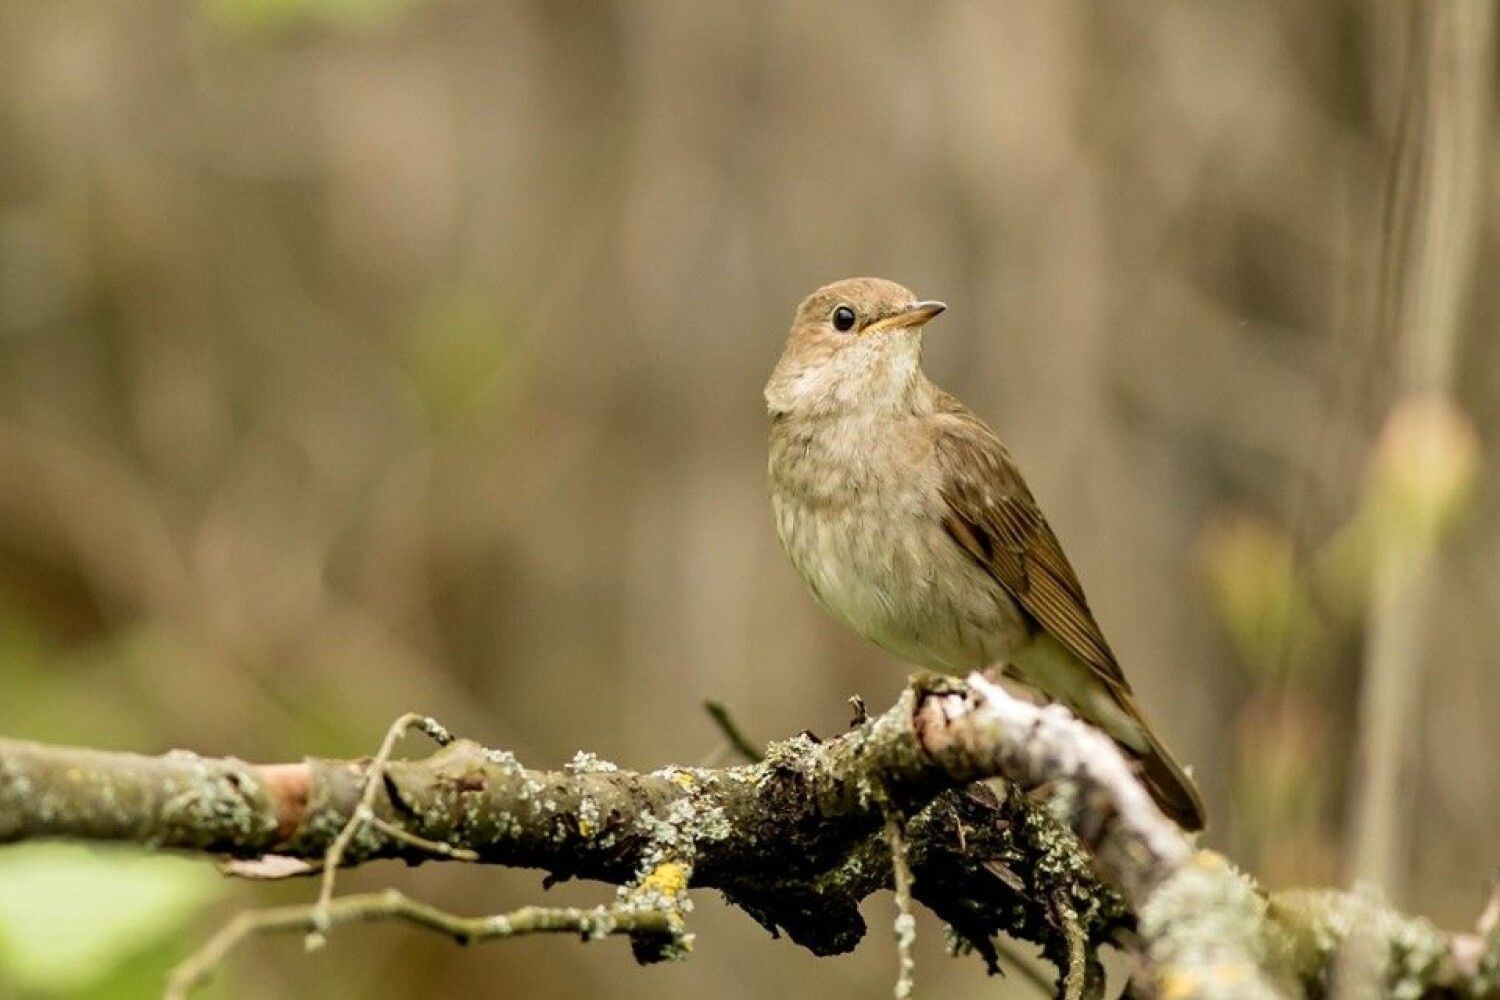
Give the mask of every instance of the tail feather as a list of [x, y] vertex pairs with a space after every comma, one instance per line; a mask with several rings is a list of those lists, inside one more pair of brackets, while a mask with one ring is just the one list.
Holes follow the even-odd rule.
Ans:
[[[1085, 713], [1085, 717], [1108, 733], [1127, 756], [1136, 762], [1142, 782], [1162, 812], [1189, 833], [1205, 829], [1206, 811], [1202, 798], [1192, 779], [1169, 751], [1146, 719], [1138, 703], [1128, 689], [1114, 688], [1094, 700], [1093, 711]], [[1108, 702], [1113, 712], [1100, 712], [1100, 703]], [[1121, 724], [1121, 718], [1127, 718], [1128, 722]]]
[[1206, 811], [1200, 794], [1193, 781], [1149, 728], [1142, 726], [1143, 731], [1149, 744], [1147, 751], [1130, 754], [1139, 762], [1142, 780], [1155, 802], [1164, 813], [1185, 830], [1191, 832], [1202, 830], [1206, 824]]
[[1021, 679], [1068, 707], [1081, 718], [1109, 735], [1126, 755], [1137, 762], [1144, 785], [1163, 812], [1187, 831], [1198, 831], [1205, 827], [1205, 807], [1193, 782], [1152, 729], [1117, 667], [1113, 676], [1080, 659], [1052, 635], [1044, 632], [1010, 658]]

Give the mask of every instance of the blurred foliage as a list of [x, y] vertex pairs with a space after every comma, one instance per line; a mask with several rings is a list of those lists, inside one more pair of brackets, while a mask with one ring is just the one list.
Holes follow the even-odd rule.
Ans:
[[389, 22], [410, 4], [413, 0], [198, 0], [205, 16], [213, 22], [229, 29], [266, 29], [283, 27], [307, 20], [319, 20], [342, 26], [371, 27]]
[[1248, 514], [1223, 515], [1203, 529], [1199, 547], [1219, 616], [1253, 682], [1255, 692], [1239, 707], [1235, 729], [1238, 759], [1234, 805], [1240, 857], [1272, 884], [1327, 883], [1338, 878], [1336, 837], [1328, 821], [1337, 814], [1339, 786], [1324, 763], [1336, 754], [1337, 719], [1327, 708], [1329, 675], [1337, 672], [1340, 650], [1361, 634], [1378, 549], [1383, 543], [1424, 548], [1439, 545], [1474, 495], [1479, 443], [1470, 422], [1445, 401], [1419, 396], [1396, 407], [1376, 443], [1353, 515], [1316, 550], [1299, 557], [1289, 532]]
[[1236, 652], [1260, 685], [1278, 684], [1324, 665], [1321, 659], [1326, 653], [1322, 631], [1307, 582], [1302, 579], [1291, 536], [1274, 526], [1245, 514], [1221, 518], [1204, 529], [1201, 547], [1217, 608], [1235, 645]]
[[0, 852], [0, 988], [23, 997], [63, 996], [120, 1000], [160, 996], [164, 974], [186, 954], [185, 940], [193, 914], [222, 893], [222, 881], [212, 869], [190, 859], [144, 855], [131, 851], [56, 844], [28, 844]]
[[[1371, 545], [1384, 531], [1430, 531], [1445, 538], [1425, 667], [1411, 822], [1419, 840], [1446, 845], [1410, 858], [1414, 908], [1452, 925], [1470, 923], [1500, 805], [1491, 786], [1500, 620], [1500, 497], [1487, 476], [1500, 435], [1500, 287], [1478, 281], [1465, 304], [1453, 412], [1416, 408], [1390, 424], [1397, 352], [1379, 315], [1381, 225], [1404, 73], [1401, 3], [1247, 4], [1070, 0], [870, 5], [291, 0], [88, 3], [0, 3], [0, 729], [12, 735], [157, 752], [176, 746], [261, 760], [370, 753], [392, 717], [416, 709], [543, 767], [586, 747], [629, 766], [703, 760], [719, 740], [698, 704], [717, 697], [755, 734], [839, 730], [852, 692], [880, 705], [897, 694], [904, 670], [823, 616], [778, 553], [763, 489], [766, 423], [759, 393], [797, 301], [814, 285], [853, 273], [882, 273], [951, 304], [927, 340], [928, 371], [994, 423], [1027, 473], [1148, 713], [1209, 793], [1210, 841], [1276, 885], [1341, 879]], [[250, 950], [215, 986], [222, 996], [869, 996], [889, 989], [889, 954], [880, 937], [847, 959], [813, 960], [718, 906], [701, 905], [693, 961], [641, 973], [619, 951], [555, 941], [464, 951], [402, 931], [363, 930], [312, 959], [291, 948]], [[430, 867], [351, 873], [351, 886], [392, 882], [460, 912], [488, 912], [537, 898], [534, 878]], [[940, 929], [921, 925], [923, 989], [956, 997], [1025, 992], [942, 956]], [[134, 938], [110, 952], [121, 991], [171, 949]], [[307, 886], [234, 886], [214, 909], [305, 897]], [[1479, 274], [1495, 269], [1500, 203], [1485, 192]], [[154, 940], [203, 937], [163, 918]], [[14, 952], [4, 953], [0, 982], [19, 982]]]
[[411, 381], [437, 433], [454, 433], [470, 420], [494, 421], [503, 417], [504, 405], [512, 399], [517, 375], [514, 369], [516, 340], [496, 305], [476, 289], [453, 289], [432, 295], [412, 323], [403, 352]]

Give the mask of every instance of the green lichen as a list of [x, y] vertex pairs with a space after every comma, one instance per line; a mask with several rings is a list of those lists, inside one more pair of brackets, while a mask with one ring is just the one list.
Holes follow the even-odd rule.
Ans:
[[[1296, 890], [1277, 893], [1270, 901], [1268, 915], [1287, 943], [1288, 964], [1308, 987], [1318, 993], [1330, 988], [1332, 971], [1343, 967], [1349, 975], [1361, 975], [1381, 984], [1386, 996], [1399, 1000], [1418, 1000], [1451, 977], [1449, 936], [1429, 921], [1400, 915], [1372, 888], [1364, 887], [1351, 893], [1322, 890]], [[1479, 974], [1469, 986], [1468, 995], [1489, 996], [1495, 987], [1485, 980], [1485, 966], [1481, 960]]]
[[579, 750], [569, 762], [564, 765], [564, 771], [572, 775], [614, 773], [620, 770], [617, 765], [591, 752]]
[[[172, 751], [167, 758], [190, 766], [173, 786], [173, 793], [163, 801], [159, 813], [159, 836], [174, 843], [184, 843], [195, 839], [235, 843], [252, 843], [274, 834], [277, 823], [252, 769], [238, 762], [212, 762], [183, 751]], [[106, 783], [104, 787], [112, 792], [112, 786]]]
[[819, 744], [809, 733], [800, 733], [786, 740], [773, 742], [768, 747], [761, 766], [748, 769], [757, 785], [762, 787], [777, 779], [779, 773], [790, 771], [798, 772], [806, 769], [808, 760], [818, 751]]
[[1292, 994], [1289, 982], [1271, 982], [1266, 970], [1276, 967], [1285, 943], [1265, 932], [1267, 903], [1254, 884], [1217, 855], [1205, 850], [1161, 884], [1138, 913], [1139, 925], [1156, 979], [1156, 993], [1166, 1000], [1267, 1000]]

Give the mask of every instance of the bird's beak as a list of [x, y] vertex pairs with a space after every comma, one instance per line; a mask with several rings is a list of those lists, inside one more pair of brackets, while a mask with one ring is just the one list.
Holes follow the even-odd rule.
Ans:
[[867, 325], [860, 331], [862, 335], [882, 330], [915, 327], [920, 327], [946, 309], [945, 303], [933, 300], [916, 302], [899, 312], [883, 318]]

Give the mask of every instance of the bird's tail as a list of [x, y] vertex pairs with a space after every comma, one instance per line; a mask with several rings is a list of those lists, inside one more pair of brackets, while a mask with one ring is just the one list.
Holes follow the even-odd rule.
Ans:
[[1143, 782], [1160, 810], [1185, 830], [1191, 832], [1202, 830], [1206, 824], [1206, 810], [1200, 794], [1193, 780], [1166, 748], [1133, 703], [1133, 699], [1127, 699], [1132, 702], [1126, 707], [1134, 715], [1145, 744], [1143, 748], [1124, 748], [1138, 763]]
[[1079, 717], [1109, 735], [1126, 755], [1137, 763], [1142, 781], [1161, 810], [1186, 831], [1198, 831], [1205, 827], [1205, 809], [1200, 795], [1192, 780], [1154, 732], [1116, 666], [1108, 673], [1082, 660], [1051, 635], [1045, 633], [1011, 658], [1020, 678], [1071, 709]]

